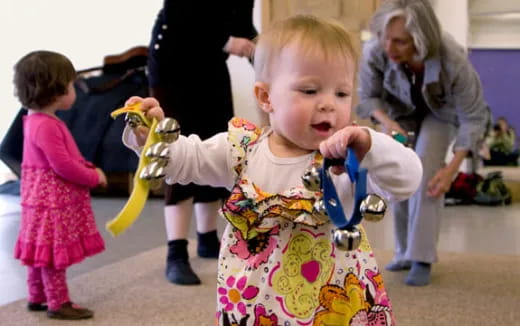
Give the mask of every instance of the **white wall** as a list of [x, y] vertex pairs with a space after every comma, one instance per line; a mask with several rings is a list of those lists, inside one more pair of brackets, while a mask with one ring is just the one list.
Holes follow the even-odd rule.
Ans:
[[480, 0], [471, 0], [469, 9], [470, 13], [470, 24], [469, 47], [474, 48], [514, 49], [520, 49], [520, 0], [502, 0], [498, 1]]
[[[78, 70], [101, 65], [105, 55], [120, 53], [136, 45], [148, 45], [153, 23], [163, 0], [132, 1], [122, 0], [90, 0], [86, 1], [64, 0], [0, 0], [0, 31], [2, 46], [0, 53], [0, 98], [2, 98], [2, 119], [0, 119], [0, 137], [2, 138], [20, 106], [14, 95], [12, 83], [13, 73], [13, 66], [20, 57], [29, 52], [38, 49], [44, 49], [58, 51], [69, 57]], [[255, 105], [252, 97], [253, 71], [246, 59], [230, 58], [229, 63], [232, 79], [236, 114], [255, 121], [257, 118]], [[255, 11], [255, 22], [260, 22], [260, 0], [257, 0]]]
[[449, 33], [466, 49], [468, 42], [468, 0], [432, 0], [432, 3], [443, 29]]

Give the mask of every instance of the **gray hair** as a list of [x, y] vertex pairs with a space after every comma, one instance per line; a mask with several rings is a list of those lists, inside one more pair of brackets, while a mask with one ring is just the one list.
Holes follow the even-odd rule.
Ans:
[[430, 3], [428, 0], [384, 0], [372, 18], [370, 26], [371, 31], [382, 43], [385, 37], [385, 33], [387, 26], [394, 18], [401, 17], [405, 19], [405, 27], [412, 37], [417, 53], [416, 59], [422, 60], [438, 55], [441, 44], [442, 34], [440, 24]]

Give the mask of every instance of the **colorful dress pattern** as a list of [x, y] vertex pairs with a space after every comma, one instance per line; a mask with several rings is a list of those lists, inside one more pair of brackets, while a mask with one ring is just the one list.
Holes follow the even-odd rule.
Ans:
[[[321, 198], [321, 193], [307, 190], [302, 186], [291, 188], [279, 194], [270, 194], [257, 187], [247, 176], [247, 155], [256, 144], [262, 131], [245, 120], [235, 118], [230, 123], [228, 139], [232, 146], [236, 183], [229, 198], [223, 206], [222, 213], [229, 223], [222, 237], [222, 246], [218, 269], [218, 307], [216, 315], [217, 324], [226, 326], [327, 325], [394, 325], [393, 313], [374, 256], [363, 229], [363, 240], [359, 249], [349, 252], [337, 250], [331, 241], [334, 225], [312, 215], [313, 203]], [[312, 163], [322, 160], [317, 153]]]
[[[21, 193], [21, 201], [22, 209], [20, 230], [15, 249], [15, 258], [19, 259], [26, 265], [37, 267], [50, 267], [56, 269], [64, 269], [73, 264], [81, 261], [86, 257], [96, 254], [104, 250], [104, 241], [98, 232], [90, 202], [90, 188], [97, 185], [98, 177], [94, 166], [83, 158], [65, 124], [56, 118], [40, 113], [35, 113], [24, 117], [24, 156], [22, 164]], [[48, 149], [57, 151], [51, 154]]]

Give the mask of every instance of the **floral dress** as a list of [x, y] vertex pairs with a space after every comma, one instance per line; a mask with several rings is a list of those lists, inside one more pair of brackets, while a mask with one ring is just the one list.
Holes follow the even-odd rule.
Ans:
[[[339, 251], [331, 241], [335, 226], [328, 221], [312, 215], [312, 208], [315, 201], [321, 199], [322, 193], [309, 191], [302, 186], [293, 187], [277, 194], [267, 193], [254, 184], [248, 176], [248, 153], [258, 144], [262, 131], [244, 120], [235, 119], [230, 122], [228, 140], [232, 145], [236, 182], [227, 201], [223, 204], [222, 213], [229, 223], [223, 235], [218, 270], [218, 308], [216, 314], [217, 324], [226, 326], [323, 325], [394, 325], [393, 312], [371, 248], [363, 229], [362, 245], [355, 251]], [[312, 164], [322, 160], [319, 154], [313, 154]]]

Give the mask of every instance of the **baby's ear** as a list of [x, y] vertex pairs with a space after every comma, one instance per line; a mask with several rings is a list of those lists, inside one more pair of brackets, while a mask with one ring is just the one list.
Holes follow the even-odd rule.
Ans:
[[269, 85], [266, 83], [257, 81], [254, 85], [254, 92], [258, 105], [263, 112], [270, 113], [272, 110], [269, 98]]

